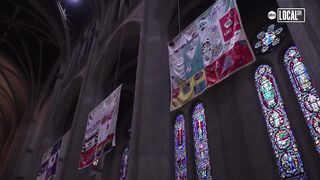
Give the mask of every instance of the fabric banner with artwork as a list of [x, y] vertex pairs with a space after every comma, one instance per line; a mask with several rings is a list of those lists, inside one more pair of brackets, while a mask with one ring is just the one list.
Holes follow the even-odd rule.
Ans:
[[177, 109], [205, 91], [208, 88], [218, 83], [236, 71], [255, 61], [254, 55], [243, 28], [239, 12], [235, 0], [217, 0], [214, 4], [184, 30], [179, 34], [168, 44], [170, 73], [171, 79], [171, 105], [170, 110], [172, 111]]
[[84, 168], [92, 164], [94, 160], [100, 158], [104, 154], [110, 152], [112, 148], [116, 145], [115, 137], [117, 120], [118, 111], [120, 99], [121, 89], [122, 85], [121, 85], [114, 91], [104, 100], [95, 108], [89, 113], [88, 119], [83, 146], [80, 156], [79, 169]]
[[41, 162], [41, 166], [39, 171], [38, 173], [37, 180], [54, 180], [57, 173], [57, 168], [59, 159], [61, 155], [61, 149], [63, 141], [63, 138], [61, 138], [47, 151], [44, 154]]

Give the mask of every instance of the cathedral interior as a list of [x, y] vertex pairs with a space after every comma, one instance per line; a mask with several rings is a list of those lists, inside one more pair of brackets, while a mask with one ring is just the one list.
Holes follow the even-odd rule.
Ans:
[[[320, 180], [320, 30], [320, 0], [270, 0], [266, 1], [244, 0], [52, 0], [0, 0], [0, 180], [152, 180], [184, 180], [188, 179], [247, 180], [309, 179]], [[172, 92], [170, 61], [168, 50], [172, 41], [210, 7], [215, 7], [216, 2], [235, 2], [241, 18], [241, 25], [254, 58], [253, 62], [240, 69], [175, 110], [171, 110]], [[79, 166], [80, 156], [83, 152], [90, 112], [112, 93], [121, 85], [121, 95], [118, 102], [117, 118], [111, 150], [84, 167]], [[269, 11], [279, 8], [305, 8], [305, 23], [278, 23], [267, 16]], [[58, 145], [59, 153], [49, 156]], [[44, 163], [46, 155], [48, 160]]]

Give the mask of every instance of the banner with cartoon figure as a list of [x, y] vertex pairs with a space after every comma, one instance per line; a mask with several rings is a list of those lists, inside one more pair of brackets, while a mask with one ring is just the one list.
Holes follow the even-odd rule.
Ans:
[[242, 25], [240, 15], [235, 0], [217, 0], [214, 4], [183, 31], [179, 34], [168, 44], [170, 73], [171, 81], [171, 105], [170, 110], [172, 111], [177, 109], [205, 91], [208, 88], [218, 83], [233, 73], [242, 68], [255, 61], [254, 55], [246, 36]]
[[118, 88], [89, 113], [89, 115], [84, 139], [83, 146], [80, 156], [79, 169], [85, 168], [93, 163], [95, 159], [97, 159], [105, 153], [109, 153], [116, 144], [115, 138], [117, 119], [120, 97], [122, 84]]

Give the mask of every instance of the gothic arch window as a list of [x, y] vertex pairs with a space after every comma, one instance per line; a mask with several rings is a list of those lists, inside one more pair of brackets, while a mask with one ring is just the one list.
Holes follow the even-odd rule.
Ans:
[[196, 168], [198, 179], [212, 179], [211, 173], [211, 169], [209, 153], [207, 134], [206, 125], [205, 113], [203, 112], [205, 111], [204, 107], [202, 103], [199, 103], [194, 107], [192, 116], [193, 122], [194, 143], [195, 149], [195, 156]]
[[310, 76], [307, 71], [297, 47], [294, 46], [289, 48], [285, 53], [284, 58], [284, 64], [287, 71], [299, 103], [304, 116], [306, 120], [318, 152], [320, 154], [320, 99], [315, 88], [313, 87]]
[[255, 79], [256, 87], [265, 119], [266, 124], [268, 132], [270, 138], [272, 143], [272, 147], [275, 155], [278, 167], [280, 176], [283, 179], [287, 179], [291, 178], [298, 179], [306, 179], [306, 175], [303, 166], [302, 160], [298, 150], [297, 145], [290, 126], [287, 115], [285, 111], [283, 101], [270, 66], [266, 65], [260, 65], [257, 69], [255, 73]]
[[127, 174], [128, 176], [128, 169], [129, 153], [129, 147], [127, 146], [124, 150], [122, 155], [120, 167], [120, 180], [126, 180], [128, 179]]
[[176, 117], [175, 126], [175, 171], [176, 180], [186, 180], [187, 178], [187, 170], [186, 151], [186, 145], [185, 126], [185, 120], [183, 116], [184, 115], [179, 115]]

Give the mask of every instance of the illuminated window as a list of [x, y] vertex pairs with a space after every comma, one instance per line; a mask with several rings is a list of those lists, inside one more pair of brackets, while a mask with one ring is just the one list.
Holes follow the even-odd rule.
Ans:
[[128, 179], [127, 174], [128, 176], [128, 169], [129, 153], [129, 149], [127, 146], [123, 152], [121, 161], [120, 172], [120, 180], [126, 180]]
[[282, 36], [284, 36], [284, 27], [281, 26], [277, 24], [271, 24], [267, 26], [262, 28], [262, 31], [258, 33], [254, 42], [253, 43], [253, 48], [256, 54], [263, 54], [274, 50], [275, 47], [279, 44], [282, 39]]
[[209, 152], [207, 134], [206, 126], [206, 122], [203, 104], [199, 103], [194, 107], [193, 114], [192, 116], [193, 120], [194, 144], [195, 142], [195, 155], [196, 167], [198, 178], [198, 179], [202, 180], [203, 179], [212, 179]]
[[306, 120], [312, 136], [316, 146], [317, 151], [320, 153], [320, 100], [316, 90], [313, 86], [310, 77], [308, 73], [298, 50], [296, 47], [290, 47], [286, 52], [284, 56], [284, 64], [288, 73], [293, 87], [301, 108], [301, 109]]
[[186, 152], [186, 146], [185, 127], [185, 121], [183, 115], [178, 115], [176, 119], [175, 126], [175, 172], [176, 180], [186, 180], [187, 178], [187, 171]]
[[271, 67], [267, 65], [262, 65], [257, 68], [255, 75], [256, 89], [257, 87], [258, 94], [267, 126], [268, 133], [272, 143], [272, 147], [275, 155], [279, 171], [280, 177], [284, 179], [294, 178], [295, 179], [306, 179], [305, 171], [304, 170], [303, 165], [297, 146], [296, 142], [291, 130], [287, 115], [284, 109], [283, 101], [279, 92], [274, 76], [273, 76]]

